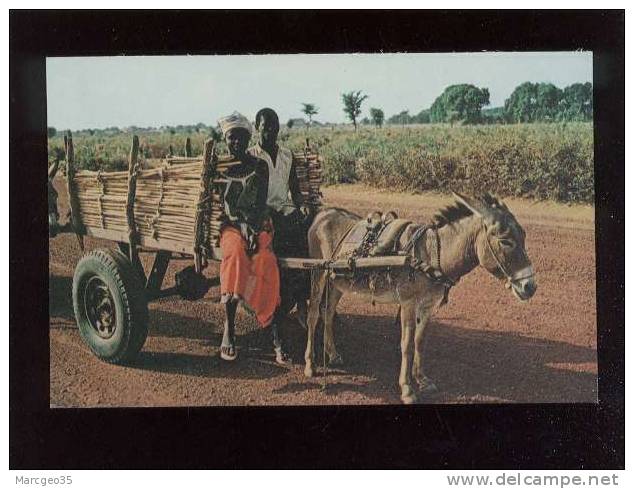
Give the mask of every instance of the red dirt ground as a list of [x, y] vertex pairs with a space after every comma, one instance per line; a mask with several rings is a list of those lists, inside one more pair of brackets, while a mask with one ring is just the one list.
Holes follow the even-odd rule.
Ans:
[[[397, 306], [373, 305], [344, 298], [340, 304], [337, 343], [346, 366], [328, 371], [326, 391], [321, 389], [323, 378], [303, 378], [304, 331], [292, 320], [283, 326], [295, 364], [286, 368], [274, 364], [267, 332], [257, 329], [253, 318], [238, 312], [239, 360], [228, 365], [217, 357], [223, 322], [223, 308], [218, 302], [218, 287], [213, 287], [202, 301], [190, 302], [177, 298], [167, 298], [150, 304], [149, 338], [134, 365], [117, 367], [98, 360], [81, 340], [73, 317], [71, 291], [73, 269], [82, 255], [75, 236], [68, 234], [50, 240], [50, 405], [56, 407], [133, 406], [377, 404], [399, 403], [398, 372], [400, 364], [399, 342], [400, 330], [394, 322]], [[591, 207], [572, 207], [513, 200], [507, 202], [527, 232], [527, 247], [537, 273], [538, 291], [529, 303], [521, 303], [499, 282], [480, 268], [465, 277], [451, 293], [449, 304], [439, 310], [428, 326], [424, 363], [426, 372], [436, 383], [440, 392], [421, 401], [428, 403], [514, 402], [596, 402], [597, 381], [594, 230], [594, 213]], [[356, 186], [326, 188], [325, 202], [364, 214], [378, 207], [384, 210], [397, 208], [401, 216], [424, 222], [449, 198], [440, 196], [390, 194]], [[192, 262], [179, 259], [171, 263], [164, 286], [173, 285], [174, 272]], [[87, 251], [99, 247], [113, 247], [113, 243], [87, 239]], [[61, 214], [65, 216], [65, 193], [59, 180]], [[205, 270], [208, 276], [217, 276], [217, 264]]]

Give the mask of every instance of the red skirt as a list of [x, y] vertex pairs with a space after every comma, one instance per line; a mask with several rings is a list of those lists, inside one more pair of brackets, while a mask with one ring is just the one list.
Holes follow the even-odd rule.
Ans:
[[236, 297], [244, 302], [254, 313], [260, 326], [265, 327], [271, 323], [275, 312], [280, 303], [280, 281], [277, 260], [272, 250], [273, 232], [261, 231], [258, 235], [258, 243], [257, 252], [249, 257], [247, 253], [247, 244], [238, 229], [227, 225], [221, 232], [220, 245], [223, 255], [220, 268], [221, 293], [223, 297]]

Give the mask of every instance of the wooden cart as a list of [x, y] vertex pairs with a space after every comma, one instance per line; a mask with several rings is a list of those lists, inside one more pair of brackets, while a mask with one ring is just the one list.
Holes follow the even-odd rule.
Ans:
[[[83, 248], [83, 236], [89, 236], [116, 242], [119, 250], [97, 249], [84, 255], [76, 267], [73, 280], [73, 304], [76, 319], [82, 338], [99, 358], [117, 364], [131, 361], [142, 348], [147, 336], [148, 301], [176, 293], [191, 300], [204, 296], [211, 283], [201, 273], [210, 261], [222, 259], [219, 246], [220, 228], [223, 217], [224, 172], [237, 163], [229, 157], [217, 157], [212, 140], [206, 140], [202, 156], [168, 157], [156, 168], [142, 168], [139, 156], [139, 139], [133, 136], [129, 160], [129, 170], [121, 172], [75, 171], [72, 135], [68, 133], [65, 137], [67, 184], [70, 207], [70, 229], [76, 233]], [[321, 157], [307, 144], [305, 149], [293, 155], [305, 203], [316, 212], [321, 204]], [[278, 259], [281, 267], [304, 269], [347, 269], [350, 265], [347, 260], [331, 261], [298, 257]], [[193, 259], [193, 266], [187, 267], [176, 276], [176, 287], [161, 289], [169, 262], [176, 253]], [[404, 266], [405, 257], [390, 257], [362, 259], [355, 264], [355, 268]], [[139, 252], [150, 252], [155, 254], [151, 269], [146, 273], [139, 258]]]

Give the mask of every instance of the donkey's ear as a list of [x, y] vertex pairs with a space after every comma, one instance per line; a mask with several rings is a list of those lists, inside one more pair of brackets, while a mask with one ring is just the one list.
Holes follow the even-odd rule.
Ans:
[[487, 206], [482, 202], [474, 198], [469, 198], [458, 193], [452, 191], [453, 196], [456, 200], [464, 205], [470, 210], [477, 216], [485, 218], [489, 213]]
[[59, 159], [55, 159], [57, 160], [49, 167], [48, 172], [48, 181], [50, 182], [55, 176], [59, 168], [60, 163]]

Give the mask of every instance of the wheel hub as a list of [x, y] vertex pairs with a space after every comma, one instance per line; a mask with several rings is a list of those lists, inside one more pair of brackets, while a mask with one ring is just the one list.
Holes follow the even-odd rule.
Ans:
[[116, 313], [112, 296], [106, 283], [100, 277], [94, 276], [86, 282], [84, 297], [84, 306], [87, 318], [95, 332], [102, 338], [107, 339], [114, 335], [116, 328]]

